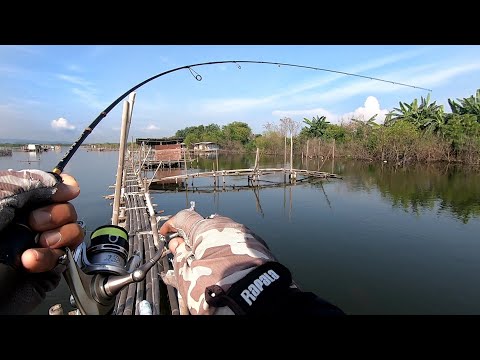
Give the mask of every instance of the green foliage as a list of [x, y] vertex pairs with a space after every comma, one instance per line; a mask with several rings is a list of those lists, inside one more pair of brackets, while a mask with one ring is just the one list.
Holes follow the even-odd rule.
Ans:
[[198, 135], [198, 134], [191, 132], [192, 133], [188, 133], [184, 139], [185, 144], [188, 146], [190, 146], [195, 143], [200, 142], [200, 138]]
[[444, 126], [442, 131], [445, 137], [451, 141], [452, 146], [455, 151], [459, 150], [467, 143], [469, 139], [478, 139], [480, 135], [480, 123], [477, 122], [475, 115], [471, 114], [467, 114], [461, 115], [457, 113], [449, 115], [447, 124]]
[[395, 108], [386, 116], [385, 123], [386, 126], [390, 126], [402, 120], [412, 124], [418, 129], [436, 133], [444, 123], [444, 113], [443, 106], [438, 105], [434, 102], [429, 104], [430, 100], [430, 92], [426, 98], [421, 97], [421, 102], [419, 106], [416, 98], [411, 104], [399, 102], [399, 108]]
[[325, 116], [317, 116], [312, 118], [312, 120], [306, 119], [305, 117], [303, 122], [309, 126], [302, 129], [307, 138], [323, 138], [325, 135], [327, 128], [330, 123], [327, 121]]
[[471, 114], [469, 115], [474, 115], [477, 122], [480, 122], [480, 89], [478, 89], [475, 98], [472, 94], [469, 98], [457, 99], [458, 103], [453, 100], [447, 99], [453, 114], [466, 115]]
[[222, 144], [224, 143], [225, 137], [224, 130], [221, 129], [219, 125], [215, 124], [211, 124], [206, 126], [203, 125], [187, 127], [186, 129], [179, 130], [175, 133], [175, 137], [183, 138], [187, 146], [191, 146], [193, 143], [200, 142], [209, 141], [217, 143]]
[[284, 137], [280, 133], [273, 131], [267, 131], [261, 136], [256, 138], [255, 141], [256, 147], [258, 147], [262, 153], [269, 154], [273, 154], [277, 155], [284, 152]]
[[338, 142], [340, 142], [340, 143], [345, 141], [347, 132], [346, 128], [335, 124], [328, 124], [324, 134], [327, 139], [334, 139]]
[[[225, 149], [233, 151], [254, 151], [258, 147], [263, 153], [283, 155], [285, 147], [285, 136], [293, 135], [294, 151], [299, 153], [305, 150], [308, 139], [316, 139], [316, 153], [325, 155], [320, 148], [334, 138], [337, 145], [336, 156], [346, 155], [353, 158], [391, 160], [405, 164], [408, 161], [460, 161], [473, 164], [480, 164], [480, 88], [474, 96], [455, 101], [448, 99], [452, 113], [445, 113], [442, 106], [430, 101], [430, 93], [426, 98], [414, 99], [411, 103], [399, 102], [399, 107], [392, 110], [386, 117], [384, 124], [375, 123], [376, 115], [367, 120], [353, 119], [348, 123], [339, 125], [329, 123], [325, 116], [316, 116], [311, 119], [304, 118], [304, 126], [296, 137], [299, 123], [289, 118], [280, 119], [278, 124], [267, 123], [262, 135], [254, 135], [246, 122], [233, 122], [222, 127], [215, 124], [188, 127], [176, 132], [176, 137], [183, 137], [187, 145], [202, 141], [210, 141], [218, 143]], [[331, 149], [329, 145], [324, 148]]]
[[229, 124], [224, 126], [223, 126], [222, 130], [224, 138], [228, 141], [237, 141], [244, 145], [245, 145], [254, 138], [253, 134], [249, 125], [243, 122], [233, 122]]
[[400, 144], [411, 145], [415, 140], [418, 136], [418, 132], [414, 124], [410, 123], [406, 121], [399, 121], [394, 124], [386, 129], [386, 135], [387, 141], [389, 141], [393, 144]]

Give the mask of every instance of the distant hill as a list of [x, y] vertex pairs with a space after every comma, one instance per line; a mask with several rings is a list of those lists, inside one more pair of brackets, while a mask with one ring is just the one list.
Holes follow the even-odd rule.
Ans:
[[70, 145], [72, 144], [68, 142], [48, 141], [37, 140], [29, 139], [23, 139], [8, 138], [4, 139], [0, 139], [0, 144], [55, 144], [66, 145]]

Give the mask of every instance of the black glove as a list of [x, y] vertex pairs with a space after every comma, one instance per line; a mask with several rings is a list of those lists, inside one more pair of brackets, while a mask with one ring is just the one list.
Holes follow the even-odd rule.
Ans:
[[[46, 292], [53, 290], [58, 286], [64, 266], [58, 266], [53, 270], [41, 273], [30, 273], [22, 269], [20, 258], [22, 250], [17, 254], [12, 254], [12, 245], [18, 245], [13, 238], [6, 239], [8, 233], [12, 233], [8, 227], [18, 220], [20, 212], [27, 207], [35, 208], [50, 201], [51, 197], [57, 190], [56, 185], [61, 181], [52, 174], [39, 170], [24, 170], [18, 171], [8, 170], [0, 172], [0, 283], [0, 314], [24, 314], [30, 312], [44, 300]], [[11, 274], [15, 274], [14, 278], [15, 283], [11, 285], [7, 279], [12, 279]]]

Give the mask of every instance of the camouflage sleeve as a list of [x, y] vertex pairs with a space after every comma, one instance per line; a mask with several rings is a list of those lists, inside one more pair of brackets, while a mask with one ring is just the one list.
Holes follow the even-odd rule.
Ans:
[[207, 315], [232, 313], [229, 309], [209, 307], [205, 299], [205, 289], [212, 285], [219, 285], [227, 292], [231, 285], [241, 279], [252, 270], [268, 261], [277, 261], [270, 251], [265, 241], [245, 226], [236, 222], [225, 216], [215, 215], [205, 218], [193, 210], [182, 210], [169, 220], [185, 241], [177, 247], [174, 262], [175, 281], [170, 283], [176, 286], [182, 297], [186, 302], [191, 314]]

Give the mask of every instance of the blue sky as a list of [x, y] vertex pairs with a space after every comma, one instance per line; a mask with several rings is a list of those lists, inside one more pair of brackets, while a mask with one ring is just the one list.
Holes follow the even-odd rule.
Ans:
[[[200, 62], [228, 60], [255, 60], [298, 64], [365, 75], [432, 89], [431, 98], [449, 109], [447, 100], [471, 96], [480, 86], [480, 46], [335, 45], [283, 45], [277, 46], [255, 45], [134, 45], [128, 46], [46, 45], [24, 46], [5, 45], [0, 47], [0, 139], [17, 138], [73, 142], [93, 119], [120, 95], [136, 84], [155, 74], [177, 67]], [[347, 120], [351, 115], [369, 117], [377, 113], [380, 120], [401, 101], [408, 102], [427, 95], [427, 91], [370, 80], [318, 71], [261, 64], [242, 64], [240, 70], [234, 63], [193, 68], [202, 76], [203, 81], [196, 81], [188, 70], [176, 71], [138, 88], [129, 138], [172, 136], [178, 130], [190, 126], [213, 123], [224, 125], [234, 121], [247, 122], [255, 133], [262, 133], [267, 122], [274, 123], [286, 115], [299, 122], [305, 117], [325, 115], [330, 122], [336, 123]], [[122, 102], [94, 129], [85, 142], [119, 142]]]

